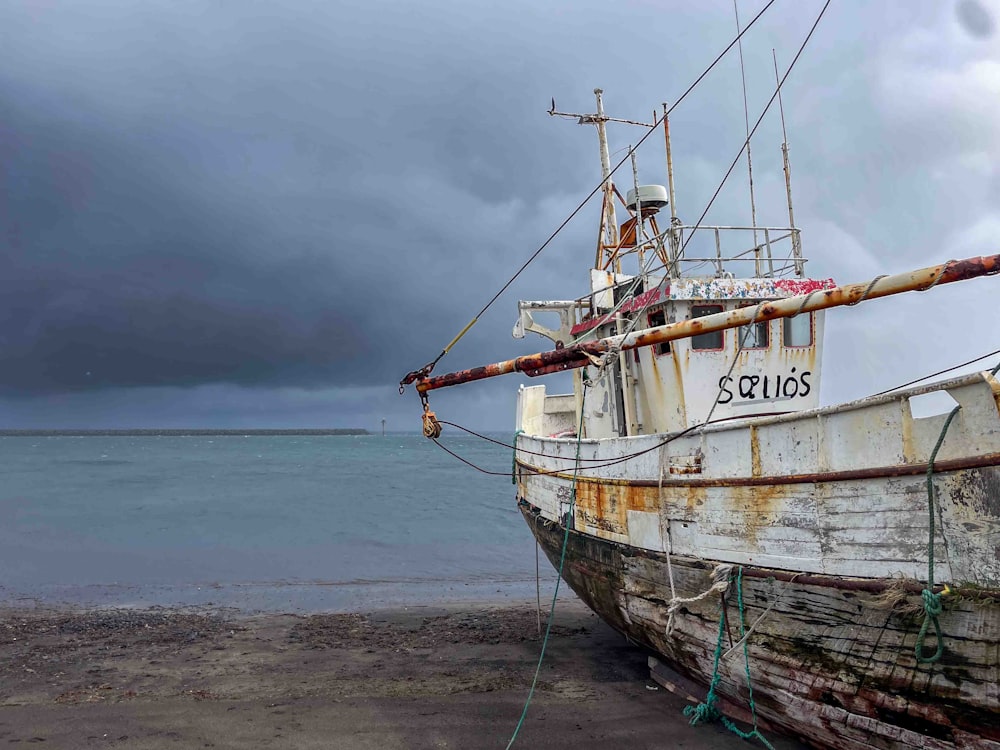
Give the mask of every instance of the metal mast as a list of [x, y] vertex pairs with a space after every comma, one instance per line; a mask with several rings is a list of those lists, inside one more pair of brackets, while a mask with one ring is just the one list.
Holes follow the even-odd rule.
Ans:
[[756, 277], [761, 277], [760, 254], [760, 248], [758, 243], [754, 189], [752, 166], [749, 119], [746, 81], [741, 32], [737, 3], [733, 0], [733, 4], [737, 31], [739, 59], [741, 70], [741, 74], [746, 134], [746, 150], [748, 173], [749, 194], [751, 211], [751, 224], [753, 228], [753, 237], [755, 257], [755, 273]]
[[615, 258], [615, 272], [620, 272], [620, 262], [616, 256], [620, 242], [614, 202], [616, 195], [615, 187], [611, 178], [611, 164], [606, 129], [606, 122], [615, 122], [651, 128], [656, 127], [656, 122], [652, 124], [625, 119], [608, 117], [604, 111], [602, 95], [604, 90], [595, 87], [594, 92], [596, 98], [597, 110], [596, 114], [582, 114], [557, 111], [553, 98], [549, 115], [576, 118], [581, 125], [591, 124], [597, 126], [599, 142], [603, 184], [603, 200], [602, 223], [595, 261], [595, 269], [604, 267], [603, 258], [606, 250], [609, 254], [609, 259]]
[[790, 168], [789, 153], [781, 93], [781, 89], [775, 50], [772, 47], [772, 54], [776, 79], [778, 83], [778, 98], [783, 140], [782, 144], [783, 164], [786, 188], [787, 204], [789, 219], [789, 226], [791, 233], [792, 249], [796, 275], [800, 277], [804, 274], [804, 264], [802, 260], [801, 245], [801, 238], [795, 224], [792, 200]]
[[[611, 247], [617, 246], [619, 238], [614, 201], [614, 187], [611, 177], [610, 158], [605, 125], [607, 118], [604, 112], [602, 97], [603, 91], [599, 88], [594, 88], [597, 107], [597, 115], [593, 122], [597, 127], [599, 141], [604, 193], [603, 205], [604, 209], [604, 239], [606, 246]], [[620, 271], [620, 267], [615, 269]]]
[[680, 223], [676, 209], [673, 167], [669, 126], [669, 110], [668, 105], [665, 101], [662, 105], [663, 113], [662, 120], [665, 143], [665, 149], [668, 185], [668, 194], [671, 213], [671, 228], [669, 236], [669, 243], [670, 251], [669, 255], [668, 274], [670, 278], [679, 277], [678, 265], [680, 245], [680, 237], [676, 228]]

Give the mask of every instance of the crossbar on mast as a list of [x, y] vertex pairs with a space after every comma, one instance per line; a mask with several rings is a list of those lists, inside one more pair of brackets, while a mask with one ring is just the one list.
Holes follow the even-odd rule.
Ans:
[[924, 291], [936, 285], [972, 279], [1000, 272], [1000, 254], [959, 260], [871, 280], [768, 302], [762, 304], [570, 346], [447, 374], [410, 380], [421, 395], [436, 389], [521, 371], [531, 377], [593, 365], [592, 357], [598, 357], [614, 349], [626, 350], [650, 346], [692, 336], [780, 318], [793, 317], [798, 314], [851, 304], [910, 291]]

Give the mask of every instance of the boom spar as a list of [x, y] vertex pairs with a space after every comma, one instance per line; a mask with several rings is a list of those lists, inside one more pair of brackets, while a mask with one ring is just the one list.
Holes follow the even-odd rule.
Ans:
[[870, 281], [840, 286], [730, 311], [574, 345], [437, 376], [422, 376], [412, 372], [400, 385], [414, 383], [421, 396], [432, 390], [516, 372], [532, 377], [594, 365], [595, 359], [613, 350], [626, 350], [650, 346], [702, 334], [780, 318], [793, 317], [801, 313], [848, 305], [910, 291], [925, 291], [933, 286], [997, 274], [1000, 270], [1000, 254], [953, 261], [908, 272], [876, 278]]

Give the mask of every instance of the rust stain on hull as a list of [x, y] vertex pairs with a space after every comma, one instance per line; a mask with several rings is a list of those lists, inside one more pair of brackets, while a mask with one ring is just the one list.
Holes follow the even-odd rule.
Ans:
[[[916, 626], [911, 610], [919, 609], [918, 582], [857, 580], [823, 575], [797, 575], [764, 568], [743, 568], [743, 593], [749, 622], [760, 620], [749, 642], [755, 701], [762, 718], [814, 747], [853, 750], [875, 746], [889, 750], [923, 747], [938, 750], [994, 750], [1000, 742], [1000, 722], [995, 697], [1000, 664], [963, 657], [993, 650], [993, 662], [1000, 662], [996, 633], [1000, 632], [1000, 592], [972, 601], [964, 596], [950, 597], [941, 621], [949, 643], [945, 658], [932, 670], [919, 667], [912, 656]], [[686, 604], [679, 614], [681, 621], [669, 638], [663, 628], [668, 591], [665, 553], [647, 552], [573, 531], [567, 537], [565, 580], [594, 611], [629, 638], [661, 654], [674, 669], [707, 687], [719, 618], [718, 598]], [[692, 597], [708, 586], [713, 565], [709, 561], [671, 556], [678, 597]], [[552, 521], [537, 521], [538, 510], [522, 500], [518, 506], [552, 564], [558, 565], [565, 529]], [[746, 705], [742, 658], [722, 661], [721, 695], [736, 704]]]

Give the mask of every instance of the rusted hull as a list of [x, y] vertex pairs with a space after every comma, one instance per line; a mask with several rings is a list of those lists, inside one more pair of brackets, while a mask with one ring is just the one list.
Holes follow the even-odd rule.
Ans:
[[[748, 642], [755, 703], [762, 719], [815, 747], [857, 750], [864, 748], [1000, 749], [1000, 590], [948, 597], [940, 619], [946, 646], [941, 662], [927, 666], [916, 664], [914, 648], [923, 612], [919, 593], [888, 578], [877, 592], [848, 578], [812, 575], [802, 580], [760, 567], [745, 567], [742, 582], [747, 624], [758, 622]], [[714, 561], [672, 555], [668, 572], [667, 555], [573, 531], [569, 533], [563, 577], [577, 595], [613, 627], [663, 656], [674, 669], [708, 686], [724, 600], [727, 629], [724, 651], [739, 639], [734, 583], [723, 598], [716, 594], [684, 606], [678, 613], [672, 633], [667, 635], [667, 603], [672, 598], [669, 580], [672, 571], [676, 598], [692, 598], [710, 586]], [[539, 510], [521, 498], [520, 508], [548, 559], [558, 568], [566, 528], [539, 515]], [[746, 706], [747, 694], [741, 648], [721, 661], [719, 693], [734, 703]]]

